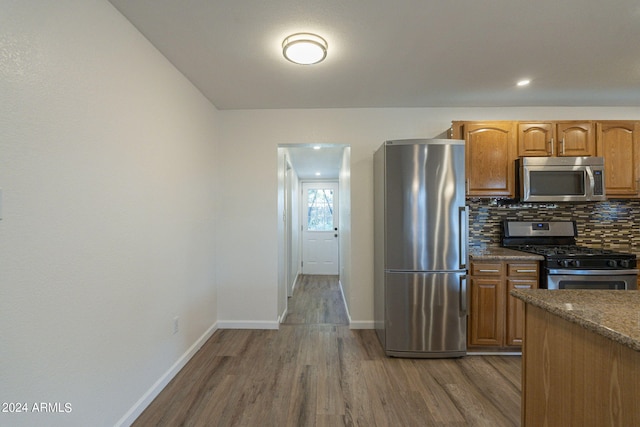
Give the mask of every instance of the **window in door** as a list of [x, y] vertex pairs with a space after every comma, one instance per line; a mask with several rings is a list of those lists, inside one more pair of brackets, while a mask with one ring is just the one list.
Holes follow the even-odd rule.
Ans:
[[334, 201], [334, 191], [330, 188], [309, 188], [307, 191], [307, 231], [330, 231], [334, 229], [333, 211]]

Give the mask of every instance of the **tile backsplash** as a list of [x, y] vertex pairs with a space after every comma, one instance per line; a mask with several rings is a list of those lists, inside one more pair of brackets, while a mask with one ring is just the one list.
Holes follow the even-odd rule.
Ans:
[[510, 203], [502, 204], [500, 200], [492, 199], [468, 199], [467, 203], [470, 211], [470, 247], [500, 246], [500, 229], [502, 220], [531, 221], [576, 220], [578, 232], [577, 243], [583, 246], [625, 249], [636, 253], [640, 253], [640, 201], [632, 200], [613, 200], [604, 202], [576, 204]]

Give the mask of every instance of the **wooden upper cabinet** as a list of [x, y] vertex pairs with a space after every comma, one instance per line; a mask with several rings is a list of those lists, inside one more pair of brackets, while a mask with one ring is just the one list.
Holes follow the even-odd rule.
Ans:
[[620, 198], [639, 198], [640, 162], [640, 122], [626, 121], [604, 121], [596, 123], [596, 151], [598, 156], [603, 156], [605, 163], [605, 188], [607, 197]]
[[515, 197], [515, 187], [514, 162], [516, 158], [516, 122], [453, 122], [453, 137], [457, 139], [464, 139], [466, 143], [466, 173], [467, 197], [493, 197], [498, 196]]
[[593, 123], [589, 122], [556, 122], [557, 151], [556, 156], [595, 156], [595, 140], [593, 127]]
[[595, 156], [595, 140], [592, 122], [571, 122], [518, 122], [518, 157], [531, 156], [545, 157], [556, 156]]
[[553, 155], [553, 146], [554, 142], [553, 125], [551, 122], [539, 123], [518, 123], [518, 157], [533, 156], [543, 157]]

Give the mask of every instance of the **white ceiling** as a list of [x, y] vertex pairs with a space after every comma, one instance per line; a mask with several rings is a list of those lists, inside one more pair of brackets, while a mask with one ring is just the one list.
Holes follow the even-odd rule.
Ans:
[[[110, 0], [140, 31], [220, 109], [376, 107], [535, 106], [640, 106], [640, 2], [636, 0], [271, 0]], [[328, 40], [329, 50], [326, 62], [313, 66], [295, 65], [285, 60], [281, 53], [281, 41], [289, 34], [302, 31], [316, 32]], [[529, 77], [533, 83], [525, 89], [515, 87], [516, 80]]]
[[315, 144], [320, 149], [314, 149], [314, 146], [307, 144], [301, 144], [299, 145], [284, 145], [280, 148], [285, 148], [289, 157], [289, 161], [300, 179], [307, 180], [333, 180], [338, 179], [345, 146], [337, 144]]
[[[640, 0], [268, 0], [109, 0], [219, 109], [253, 109], [373, 107], [640, 106]], [[302, 31], [315, 32], [328, 40], [329, 48], [326, 61], [308, 67], [294, 64], [281, 57], [281, 42], [287, 35]], [[523, 89], [515, 83], [523, 78], [531, 79], [531, 84]]]

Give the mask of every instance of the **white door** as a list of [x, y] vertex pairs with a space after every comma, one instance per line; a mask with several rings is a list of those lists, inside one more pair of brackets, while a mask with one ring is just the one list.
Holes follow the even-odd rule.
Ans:
[[302, 199], [300, 204], [302, 211], [302, 274], [337, 275], [339, 270], [338, 265], [338, 182], [307, 182], [302, 185]]

